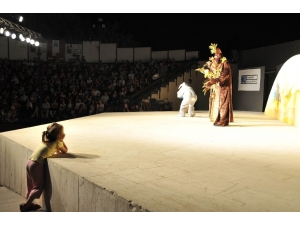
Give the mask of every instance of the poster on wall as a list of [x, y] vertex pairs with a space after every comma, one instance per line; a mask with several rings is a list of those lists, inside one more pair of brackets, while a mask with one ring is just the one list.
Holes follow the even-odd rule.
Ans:
[[52, 56], [54, 56], [59, 53], [59, 40], [52, 40]]
[[261, 70], [260, 68], [259, 68], [257, 69], [251, 69], [239, 70], [238, 85], [238, 91], [260, 91]]

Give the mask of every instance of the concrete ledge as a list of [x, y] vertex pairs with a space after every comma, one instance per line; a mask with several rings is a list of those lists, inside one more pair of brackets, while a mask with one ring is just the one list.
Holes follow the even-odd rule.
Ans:
[[[48, 211], [63, 212], [141, 212], [148, 211], [129, 200], [127, 200], [113, 192], [103, 187], [101, 187], [56, 163], [54, 159], [48, 158], [45, 167], [45, 190], [40, 199], [34, 200]], [[26, 192], [26, 171], [25, 166], [28, 159], [33, 151], [10, 139], [0, 134], [0, 172], [0, 184], [16, 192], [25, 198]]]

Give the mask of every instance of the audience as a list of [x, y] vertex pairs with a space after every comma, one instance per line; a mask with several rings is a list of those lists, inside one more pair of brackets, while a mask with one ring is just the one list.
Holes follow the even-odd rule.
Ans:
[[168, 60], [159, 63], [155, 60], [152, 60], [148, 63], [143, 63], [139, 61], [132, 63], [128, 61], [116, 62], [109, 64], [90, 64], [85, 61], [79, 63], [75, 61], [63, 63], [56, 61], [41, 62], [41, 71], [39, 75], [38, 70], [38, 66], [36, 62], [32, 61], [16, 61], [5, 59], [0, 59], [0, 99], [1, 123], [9, 122], [8, 123], [14, 122], [20, 119], [25, 120], [32, 120], [40, 117], [52, 120], [61, 120], [102, 113], [108, 110], [110, 104], [118, 104], [124, 107], [118, 110], [127, 112], [143, 110], [138, 103], [129, 104], [128, 100], [130, 96], [150, 84], [153, 74], [158, 73], [159, 69], [163, 67], [167, 72], [175, 68], [176, 64], [174, 60]]

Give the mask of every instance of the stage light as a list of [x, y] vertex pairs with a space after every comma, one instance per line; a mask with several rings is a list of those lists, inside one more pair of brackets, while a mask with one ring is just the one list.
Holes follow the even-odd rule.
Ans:
[[16, 34], [14, 33], [11, 35], [12, 39], [15, 39], [16, 38]]
[[10, 32], [6, 30], [5, 33], [6, 36], [10, 36]]
[[23, 21], [23, 17], [21, 15], [19, 18], [19, 22], [22, 22]]
[[23, 35], [24, 34], [19, 34], [19, 38], [21, 41], [25, 41], [25, 39]]
[[26, 39], [27, 44], [28, 43], [30, 43], [30, 38], [28, 36]]
[[4, 32], [4, 28], [1, 27], [0, 30], [0, 34], [3, 34]]
[[39, 46], [39, 42], [37, 41], [33, 44], [35, 44], [35, 46]]
[[33, 45], [35, 42], [32, 38], [30, 41], [30, 45], [31, 43]]

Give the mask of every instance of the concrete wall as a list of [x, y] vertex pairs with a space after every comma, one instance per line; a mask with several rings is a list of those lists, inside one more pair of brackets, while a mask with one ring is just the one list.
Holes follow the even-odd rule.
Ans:
[[[69, 158], [54, 159], [56, 157], [48, 159], [45, 165], [45, 189], [43, 195], [36, 202], [44, 206], [47, 211], [60, 212], [118, 212], [147, 211], [147, 210], [116, 194], [103, 187], [96, 185], [92, 182], [67, 169], [63, 166]], [[26, 172], [25, 168], [27, 160], [30, 156], [35, 148], [33, 144], [32, 140], [27, 140], [27, 143], [18, 144], [17, 141], [18, 131], [13, 132], [5, 132], [0, 134], [0, 185], [4, 186], [12, 190], [21, 195], [25, 198], [26, 192]], [[6, 136], [14, 136], [13, 140]], [[41, 130], [40, 126], [36, 126]], [[11, 135], [5, 135], [9, 133]]]
[[117, 57], [117, 45], [114, 43], [101, 43], [100, 46], [100, 59], [103, 63], [107, 63], [114, 62]]
[[[12, 60], [23, 60], [28, 58], [28, 49], [29, 47], [27, 43], [25, 42], [17, 41], [12, 39], [8, 39], [9, 45], [9, 58]], [[32, 47], [34, 51], [34, 49], [36, 48]], [[30, 49], [29, 50], [30, 52]]]
[[0, 36], [0, 59], [1, 57], [3, 59], [8, 58], [8, 38], [6, 37]]
[[290, 58], [295, 55], [300, 54], [300, 40], [296, 40], [296, 41], [289, 42], [276, 45], [268, 46], [262, 48], [258, 48], [254, 49], [241, 51], [239, 54], [239, 68], [257, 67], [264, 66], [267, 72], [268, 71], [276, 70], [276, 67], [283, 64]]
[[186, 60], [189, 60], [193, 58], [198, 58], [199, 56], [199, 52], [197, 51], [193, 51], [189, 52], [186, 52], [186, 58], [185, 56]]
[[169, 54], [168, 56], [168, 51], [153, 51], [152, 54], [152, 59], [160, 60], [164, 60], [168, 58]]
[[85, 58], [87, 62], [94, 63], [98, 63], [99, 61], [99, 54], [100, 50], [99, 48], [100, 42], [98, 41], [89, 41], [87, 42], [83, 42], [82, 50], [82, 54]]
[[[159, 51], [152, 51], [150, 47], [124, 48], [117, 48], [117, 43], [101, 43], [98, 41], [90, 41], [74, 44], [65, 44], [63, 40], [56, 40], [59, 44], [59, 49], [53, 47], [52, 40], [47, 40], [47, 43], [40, 43], [41, 56], [41, 60], [51, 59], [57, 52], [63, 52], [60, 56], [60, 60], [67, 62], [71, 60], [81, 59], [83, 55], [88, 63], [98, 63], [100, 59], [104, 63], [114, 63], [116, 59], [120, 62], [127, 60], [131, 63], [135, 61], [149, 62], [151, 58], [160, 61], [170, 58], [176, 61], [183, 61], [198, 57], [199, 53], [198, 51], [193, 51], [187, 52], [183, 49], [179, 50]], [[0, 37], [0, 58], [7, 58], [11, 60], [30, 60], [37, 57], [37, 47], [34, 47], [27, 43], [5, 37]]]
[[174, 59], [176, 61], [184, 61], [186, 60], [185, 56], [186, 58], [186, 53], [184, 49], [182, 50], [170, 50], [169, 53], [169, 57], [170, 59]]
[[128, 60], [131, 64], [134, 60], [133, 48], [118, 48], [117, 51], [117, 61], [120, 62]]
[[139, 61], [141, 60], [143, 62], [149, 62], [151, 58], [151, 48], [149, 47], [142, 47], [138, 48], [134, 48], [134, 61]]
[[256, 111], [263, 112], [272, 87], [276, 77], [282, 65], [289, 59], [295, 55], [300, 54], [300, 40], [290, 42], [268, 46], [262, 48], [258, 48], [249, 50], [245, 50], [238, 53], [239, 62], [237, 65], [238, 69], [257, 68], [264, 68], [263, 77], [261, 81], [265, 83], [261, 87], [261, 91], [257, 93], [244, 93], [235, 91], [233, 95], [234, 101], [234, 109], [249, 111]]
[[25, 197], [26, 187], [26, 176], [25, 165], [31, 153], [28, 149], [22, 146], [15, 143], [14, 141], [0, 135], [0, 184], [16, 192]]

